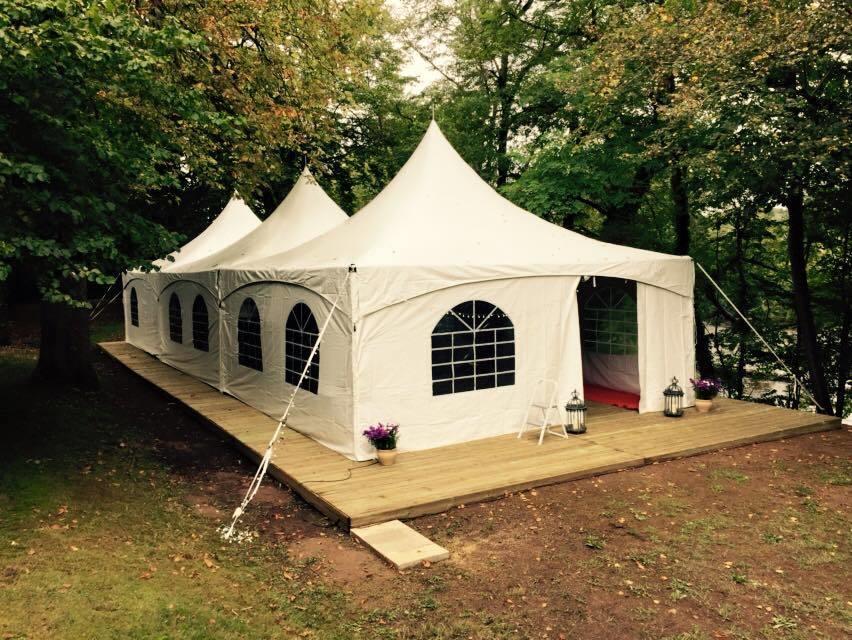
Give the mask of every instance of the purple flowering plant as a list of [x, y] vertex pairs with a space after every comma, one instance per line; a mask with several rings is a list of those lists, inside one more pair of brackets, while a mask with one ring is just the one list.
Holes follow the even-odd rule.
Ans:
[[722, 385], [719, 380], [711, 378], [699, 378], [698, 380], [690, 379], [690, 381], [698, 399], [709, 400], [717, 396], [722, 391]]
[[377, 450], [391, 450], [396, 448], [399, 426], [398, 424], [389, 423], [385, 424], [381, 423], [377, 423], [376, 425], [372, 425], [367, 429], [363, 431], [363, 435], [370, 441]]

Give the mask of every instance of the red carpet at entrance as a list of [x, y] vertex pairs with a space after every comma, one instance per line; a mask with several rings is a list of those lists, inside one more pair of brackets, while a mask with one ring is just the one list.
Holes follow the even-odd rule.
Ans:
[[585, 400], [588, 400], [632, 410], [638, 410], [639, 404], [640, 396], [630, 392], [611, 389], [596, 385], [585, 383], [584, 388]]

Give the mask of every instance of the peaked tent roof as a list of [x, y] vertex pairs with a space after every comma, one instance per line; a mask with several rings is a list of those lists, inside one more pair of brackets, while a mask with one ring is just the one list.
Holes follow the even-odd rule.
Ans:
[[[327, 233], [288, 252], [240, 264], [243, 274], [227, 274], [232, 286], [240, 286], [253, 278], [316, 280], [316, 271], [357, 266], [360, 281], [371, 280], [382, 292], [360, 294], [365, 313], [429, 291], [465, 282], [514, 277], [553, 275], [592, 275], [622, 277], [665, 288], [685, 296], [692, 296], [694, 273], [691, 259], [601, 242], [556, 226], [506, 200], [465, 163], [432, 121], [423, 139], [405, 165], [379, 195], [346, 222]], [[382, 280], [375, 278], [378, 270], [387, 272]]]
[[182, 265], [198, 260], [205, 256], [223, 249], [259, 226], [261, 222], [244, 201], [239, 196], [234, 195], [219, 215], [212, 221], [208, 227], [192, 240], [170, 255], [174, 260], [161, 259], [154, 262], [164, 272], [180, 270]]
[[328, 231], [346, 221], [349, 217], [323, 190], [306, 167], [286, 197], [265, 221], [238, 240], [218, 251], [191, 262], [182, 262], [177, 271], [187, 273], [208, 271], [226, 267], [234, 267], [243, 262], [287, 251]]

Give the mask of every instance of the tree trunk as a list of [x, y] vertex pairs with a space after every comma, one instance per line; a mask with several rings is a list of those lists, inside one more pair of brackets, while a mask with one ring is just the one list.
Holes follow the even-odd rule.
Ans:
[[832, 414], [832, 409], [817, 338], [817, 332], [812, 307], [807, 274], [807, 267], [805, 255], [804, 198], [801, 189], [794, 189], [789, 195], [786, 203], [788, 210], [788, 250], [793, 288], [793, 299], [802, 348], [810, 375], [813, 395], [818, 405], [817, 412]]
[[745, 396], [745, 388], [744, 381], [746, 370], [746, 353], [744, 341], [740, 341], [737, 357], [736, 374], [735, 373], [734, 397], [738, 399], [743, 399]]
[[[63, 303], [41, 302], [41, 341], [38, 361], [34, 374], [34, 379], [64, 384], [68, 384], [87, 389], [97, 388], [98, 382], [91, 358], [91, 349], [89, 329], [89, 309], [73, 307]], [[72, 283], [67, 287], [68, 293], [78, 300], [86, 300], [86, 283]]]
[[508, 148], [508, 142], [511, 126], [511, 109], [513, 102], [513, 97], [509, 92], [508, 84], [509, 58], [507, 54], [502, 54], [497, 79], [497, 91], [500, 103], [496, 134], [496, 166], [497, 170], [496, 183], [497, 189], [507, 184], [510, 162], [507, 154]]
[[696, 301], [694, 304], [694, 314], [696, 329], [696, 366], [701, 377], [713, 378], [716, 374], [711, 351], [711, 346], [709, 338], [705, 330], [703, 319], [701, 315]]
[[633, 239], [633, 227], [631, 226], [644, 198], [650, 189], [655, 172], [648, 163], [637, 168], [628, 191], [629, 198], [624, 198], [624, 202], [618, 206], [608, 207], [605, 212], [606, 218], [601, 234], [601, 240], [619, 244], [629, 244]]
[[[791, 369], [793, 373], [797, 378], [801, 378], [802, 373], [800, 364], [802, 359], [801, 356], [802, 352], [801, 345], [801, 332], [797, 324], [796, 333], [796, 339], [794, 351], [794, 358], [791, 364]], [[798, 410], [800, 406], [802, 392], [801, 385], [793, 380], [791, 384], [792, 391], [790, 397], [790, 404], [788, 408]]]
[[0, 281], [0, 346], [7, 346], [11, 344], [10, 317], [8, 294], [9, 287], [7, 281]]
[[674, 213], [675, 244], [674, 253], [678, 255], [688, 255], [690, 248], [690, 232], [689, 228], [690, 222], [688, 193], [684, 182], [686, 170], [679, 161], [675, 160], [672, 165], [670, 184]]
[[[737, 305], [744, 314], [750, 315], [751, 309], [748, 284], [744, 267], [746, 257], [744, 220], [751, 218], [755, 211], [744, 212], [742, 209], [738, 209], [735, 218], [735, 247], [734, 262], [736, 266], [738, 290], [737, 295]], [[736, 327], [739, 338], [738, 345], [738, 355], [735, 384], [737, 397], [741, 399], [745, 396], [745, 388], [744, 381], [748, 356], [750, 328], [738, 317], [736, 323], [732, 326]]]
[[[684, 183], [685, 169], [680, 162], [675, 161], [672, 166], [672, 173], [670, 179], [670, 187], [674, 210], [674, 223], [676, 240], [675, 245], [675, 254], [680, 255], [689, 255], [691, 241], [689, 228], [690, 222], [688, 192]], [[694, 306], [694, 313], [696, 333], [696, 366], [701, 377], [714, 377], [715, 373], [709, 340], [706, 334], [702, 318], [696, 300]]]
[[849, 228], [847, 224], [843, 246], [843, 256], [841, 260], [841, 290], [843, 297], [847, 302], [844, 309], [841, 325], [838, 348], [835, 415], [843, 419], [845, 410], [846, 392], [846, 385], [852, 366], [852, 345], [850, 345], [850, 333], [852, 333], [852, 307], [848, 302], [852, 297], [852, 291], [849, 285], [850, 271], [850, 239]]
[[840, 341], [838, 357], [838, 375], [836, 397], [835, 415], [840, 418], [844, 418], [844, 413], [846, 397], [846, 384], [849, 377], [851, 360], [850, 347], [850, 325], [852, 325], [852, 311], [848, 305], [843, 316], [842, 324], [840, 334]]

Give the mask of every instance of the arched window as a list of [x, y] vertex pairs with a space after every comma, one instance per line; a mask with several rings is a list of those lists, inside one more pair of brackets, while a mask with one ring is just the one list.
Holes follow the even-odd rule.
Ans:
[[431, 337], [433, 396], [511, 385], [515, 384], [515, 355], [514, 332], [512, 322], [504, 312], [490, 303], [479, 300], [460, 303], [442, 317], [434, 329]]
[[582, 346], [586, 352], [611, 355], [631, 355], [638, 353], [638, 338], [637, 311], [635, 291], [635, 283], [606, 283], [601, 277], [597, 286], [590, 290], [581, 305]]
[[130, 296], [130, 317], [132, 325], [138, 327], [139, 323], [138, 296], [135, 287], [131, 287]]
[[182, 343], [182, 316], [180, 299], [176, 293], [172, 293], [169, 302], [169, 332], [171, 340], [178, 343]]
[[209, 352], [209, 317], [206, 303], [201, 295], [197, 295], [193, 303], [192, 312], [192, 342], [195, 349], [206, 352]]
[[238, 358], [239, 364], [259, 371], [263, 371], [261, 335], [261, 324], [259, 312], [255, 303], [251, 298], [247, 298], [242, 304], [239, 313], [237, 330], [238, 348]]
[[[298, 303], [293, 308], [287, 319], [285, 334], [285, 379], [289, 384], [297, 385], [313, 348], [319, 336], [319, 331], [317, 323], [309, 307], [303, 303]], [[300, 387], [312, 393], [318, 394], [319, 364], [319, 349], [317, 349]]]

